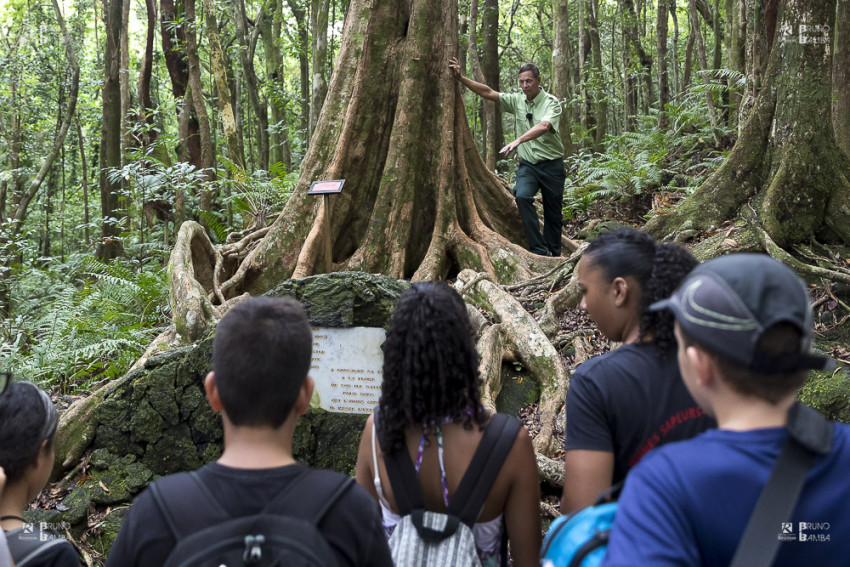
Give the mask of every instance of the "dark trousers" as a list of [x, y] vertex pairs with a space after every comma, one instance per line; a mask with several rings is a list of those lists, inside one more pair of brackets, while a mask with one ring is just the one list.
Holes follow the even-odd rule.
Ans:
[[[521, 219], [527, 235], [530, 252], [541, 255], [560, 256], [561, 250], [562, 215], [562, 203], [566, 176], [562, 159], [555, 159], [534, 164], [521, 160], [519, 166], [513, 191]], [[544, 227], [542, 236], [540, 232], [538, 215], [534, 205], [534, 198], [539, 188], [542, 193], [544, 220]]]

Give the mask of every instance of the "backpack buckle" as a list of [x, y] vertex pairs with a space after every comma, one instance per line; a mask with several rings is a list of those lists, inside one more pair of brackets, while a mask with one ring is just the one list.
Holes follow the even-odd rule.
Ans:
[[245, 544], [245, 550], [243, 554], [243, 561], [247, 564], [253, 564], [261, 560], [262, 556], [262, 546], [265, 541], [264, 535], [247, 535], [244, 540]]

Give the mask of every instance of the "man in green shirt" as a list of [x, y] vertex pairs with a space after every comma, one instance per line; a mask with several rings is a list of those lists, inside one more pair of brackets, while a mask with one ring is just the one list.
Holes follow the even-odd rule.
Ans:
[[[500, 105], [501, 110], [514, 115], [515, 131], [524, 130], [523, 134], [502, 148], [499, 153], [506, 157], [516, 151], [520, 160], [513, 192], [528, 239], [530, 252], [546, 256], [561, 256], [562, 201], [566, 176], [563, 163], [564, 149], [558, 132], [561, 109], [558, 99], [542, 89], [539, 70], [533, 63], [526, 63], [519, 69], [519, 83], [522, 93], [500, 93], [463, 75], [457, 59], [451, 58], [449, 67], [458, 81], [477, 95]], [[544, 215], [544, 228], [541, 236], [538, 217], [534, 204], [534, 198], [539, 188], [542, 192]]]

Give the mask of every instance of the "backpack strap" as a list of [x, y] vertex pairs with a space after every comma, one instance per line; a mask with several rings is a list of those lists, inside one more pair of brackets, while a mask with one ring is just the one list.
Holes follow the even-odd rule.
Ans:
[[[219, 504], [218, 499], [203, 482], [197, 471], [163, 478], [149, 486], [155, 502], [162, 513], [169, 529], [177, 541], [205, 528], [232, 519], [229, 513]], [[311, 470], [305, 467], [258, 513], [292, 516], [309, 521], [317, 525], [342, 496], [355, 484], [352, 478], [327, 471]]]
[[219, 503], [217, 498], [212, 494], [200, 478], [198, 471], [192, 471], [187, 473], [179, 474], [160, 479], [149, 486], [150, 491], [155, 503], [161, 512], [172, 535], [178, 541], [210, 525], [220, 523], [229, 520], [230, 516]]
[[385, 453], [383, 455], [386, 469], [397, 505], [399, 515], [403, 517], [410, 514], [413, 509], [425, 509], [424, 498], [415, 469], [405, 447], [391, 454]]
[[456, 515], [470, 528], [474, 525], [506, 458], [513, 446], [518, 433], [522, 424], [517, 418], [497, 413], [493, 415], [469, 466], [463, 477], [448, 509], [449, 513]]
[[767, 482], [762, 491], [732, 560], [731, 567], [744, 567], [752, 565], [771, 565], [778, 551], [780, 541], [776, 535], [776, 522], [786, 522], [791, 516], [801, 493], [808, 473], [816, 455], [824, 455], [830, 451], [833, 438], [834, 424], [816, 411], [797, 402], [789, 409], [788, 424], [788, 436]]
[[261, 510], [263, 514], [292, 516], [309, 521], [314, 525], [318, 525], [329, 511], [345, 493], [349, 491], [355, 484], [354, 479], [344, 475], [323, 470], [306, 470], [292, 481]]
[[7, 539], [9, 553], [14, 561], [16, 566], [26, 567], [33, 565], [40, 565], [39, 560], [43, 554], [56, 545], [60, 545], [67, 540], [63, 538], [56, 538], [45, 541], [41, 541], [37, 539], [29, 540], [23, 540], [17, 537]]

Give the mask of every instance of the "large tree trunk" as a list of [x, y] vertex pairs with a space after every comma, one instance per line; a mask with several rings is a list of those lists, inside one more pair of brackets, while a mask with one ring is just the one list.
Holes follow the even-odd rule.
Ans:
[[[352, 0], [337, 64], [321, 118], [304, 161], [298, 186], [279, 217], [254, 249], [240, 263], [222, 267], [218, 292], [226, 299], [243, 292], [261, 293], [289, 277], [303, 277], [324, 270], [324, 218], [332, 212], [332, 270], [358, 270], [420, 280], [452, 277], [466, 267], [503, 282], [520, 280], [555, 265], [559, 260], [537, 256], [524, 249], [525, 235], [508, 185], [486, 168], [475, 146], [466, 120], [461, 93], [448, 68], [448, 58], [458, 56], [458, 46], [444, 39], [457, 36], [457, 0], [404, 0]], [[312, 179], [346, 179], [342, 194], [330, 196], [331, 211], [325, 210], [321, 200], [306, 193]], [[565, 249], [574, 250], [575, 244], [565, 239]]]
[[831, 119], [832, 93], [832, 49], [837, 0], [783, 0], [778, 11], [779, 23], [776, 41], [773, 45], [761, 90], [733, 151], [721, 167], [693, 194], [682, 202], [672, 215], [656, 215], [647, 228], [658, 236], [664, 236], [681, 228], [689, 219], [695, 228], [706, 230], [734, 217], [739, 210], [747, 218], [759, 223], [779, 246], [786, 247], [815, 240], [850, 244], [850, 161], [838, 148]]
[[[589, 0], [589, 12], [586, 14], [590, 41], [593, 73], [601, 80], [603, 74], [602, 55], [602, 49], [598, 22], [599, 10], [598, 0]], [[608, 112], [608, 108], [607, 97], [600, 96], [595, 102], [594, 114], [595, 116], [594, 147], [598, 150], [602, 148], [604, 139], [607, 134]]]
[[572, 110], [569, 102], [572, 98], [573, 86], [571, 82], [573, 71], [569, 29], [569, 8], [567, 0], [552, 0], [552, 7], [554, 22], [554, 42], [552, 52], [552, 88], [553, 94], [563, 101], [563, 109], [559, 129], [566, 156], [574, 154], [576, 150], [571, 137]]
[[109, 168], [120, 168], [122, 157], [121, 128], [122, 124], [120, 84], [120, 39], [123, 2], [128, 0], [105, 0], [104, 13], [106, 20], [106, 46], [104, 58], [105, 76], [102, 91], [102, 128], [100, 152], [100, 186], [102, 217], [101, 240], [97, 249], [97, 257], [103, 261], [108, 261], [122, 254], [123, 246], [119, 238], [120, 228], [118, 220], [119, 212], [119, 193], [122, 183], [110, 181]]
[[850, 0], [838, 0], [833, 61], [833, 121], [837, 143], [847, 156], [850, 157]]

